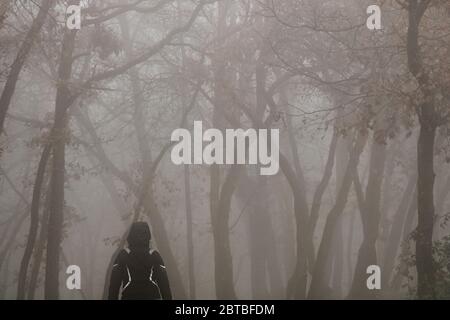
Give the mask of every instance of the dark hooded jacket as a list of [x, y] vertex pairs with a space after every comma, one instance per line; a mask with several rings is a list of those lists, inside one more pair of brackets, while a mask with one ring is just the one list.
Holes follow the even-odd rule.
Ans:
[[154, 300], [159, 299], [170, 300], [172, 297], [168, 279], [163, 261], [161, 255], [155, 250], [150, 250], [150, 243], [151, 235], [149, 225], [145, 222], [134, 222], [130, 229], [127, 240], [129, 248], [121, 250], [115, 260], [111, 274], [109, 290], [109, 300], [118, 300], [121, 291], [121, 300]]

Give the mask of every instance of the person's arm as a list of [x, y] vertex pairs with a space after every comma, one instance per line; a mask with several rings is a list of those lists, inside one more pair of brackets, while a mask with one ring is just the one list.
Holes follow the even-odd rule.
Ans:
[[118, 255], [115, 260], [112, 268], [109, 286], [109, 289], [108, 300], [119, 300], [119, 296], [120, 290], [122, 284], [123, 276], [123, 267], [124, 257], [123, 257], [126, 253], [123, 249]]
[[158, 251], [153, 251], [152, 254], [153, 257], [155, 262], [153, 266], [153, 277], [159, 288], [163, 300], [172, 300], [172, 295], [167, 274], [165, 265], [161, 256]]

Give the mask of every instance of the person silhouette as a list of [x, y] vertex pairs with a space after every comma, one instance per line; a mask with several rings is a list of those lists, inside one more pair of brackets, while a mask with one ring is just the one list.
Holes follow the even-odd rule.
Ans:
[[158, 251], [150, 249], [151, 232], [149, 226], [146, 222], [134, 222], [131, 226], [127, 239], [128, 245], [128, 249], [122, 249], [117, 256], [114, 262], [111, 274], [110, 280], [108, 300], [118, 300], [121, 291], [121, 300], [156, 300], [160, 299], [167, 300], [171, 300], [172, 296], [168, 279], [163, 260]]

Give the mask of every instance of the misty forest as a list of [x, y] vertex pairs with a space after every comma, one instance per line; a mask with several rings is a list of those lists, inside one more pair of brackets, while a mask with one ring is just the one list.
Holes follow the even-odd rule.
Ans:
[[[105, 299], [115, 253], [126, 245], [127, 232], [134, 221], [147, 221], [151, 228], [151, 244], [163, 257], [174, 299], [450, 299], [450, 0], [0, 0], [0, 299]], [[180, 127], [192, 131], [196, 120], [206, 129], [279, 129], [279, 171], [273, 175], [260, 175], [258, 164], [173, 164], [171, 133]], [[71, 290], [66, 286], [67, 268], [73, 264], [81, 269], [81, 289]], [[371, 30], [367, 24], [369, 5], [379, 5], [382, 29]], [[81, 6], [81, 28], [67, 27], [68, 6]], [[368, 287], [368, 266], [380, 266], [380, 288]]]

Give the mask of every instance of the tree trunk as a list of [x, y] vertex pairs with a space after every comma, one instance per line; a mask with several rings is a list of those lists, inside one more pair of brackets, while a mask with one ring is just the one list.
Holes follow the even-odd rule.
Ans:
[[0, 268], [1, 270], [3, 264], [6, 260], [6, 256], [8, 255], [15, 240], [23, 224], [28, 216], [28, 212], [29, 208], [26, 208], [24, 213], [20, 213], [20, 203], [17, 206], [16, 212], [13, 214], [19, 215], [17, 223], [14, 226], [9, 236], [5, 241], [6, 242], [3, 248], [3, 249], [0, 253]]
[[193, 300], [196, 298], [195, 274], [194, 265], [194, 254], [193, 233], [192, 226], [193, 228], [192, 214], [191, 191], [190, 173], [189, 166], [185, 164], [184, 169], [184, 175], [185, 197], [186, 213], [187, 251], [188, 258], [189, 292], [189, 298]]
[[336, 225], [334, 238], [332, 256], [333, 254], [332, 276], [330, 285], [332, 289], [332, 298], [339, 299], [342, 297], [343, 288], [342, 287], [342, 282], [344, 258], [344, 251], [343, 244], [344, 246], [343, 228], [342, 221], [343, 217], [340, 216]]
[[247, 219], [248, 229], [248, 233], [251, 276], [250, 275], [252, 297], [256, 299], [278, 299], [284, 296], [285, 288], [281, 277], [280, 266], [280, 261], [276, 247], [276, 241], [271, 218], [268, 210], [270, 201], [268, 202], [267, 197], [269, 196], [267, 183], [265, 177], [246, 175], [241, 176], [239, 188], [236, 192], [236, 195], [242, 208], [241, 216], [247, 210], [249, 218]]
[[380, 233], [379, 238], [377, 242], [377, 253], [384, 258], [386, 249], [389, 244], [387, 240], [389, 236], [390, 226], [391, 228], [390, 216], [392, 204], [392, 199], [394, 198], [393, 185], [392, 180], [396, 163], [397, 155], [399, 148], [398, 144], [394, 141], [393, 141], [387, 151], [386, 167], [383, 184], [382, 191], [382, 203], [381, 208], [380, 229]]
[[315, 230], [319, 216], [322, 199], [326, 189], [331, 179], [334, 165], [338, 139], [338, 134], [336, 128], [333, 132], [333, 136], [330, 144], [329, 149], [327, 160], [322, 178], [315, 191], [312, 202], [311, 207], [311, 211], [309, 225], [310, 239], [308, 251], [308, 257], [309, 261], [308, 264], [313, 268], [315, 261], [315, 252], [313, 239]]
[[251, 211], [249, 214], [250, 262], [251, 278], [252, 299], [269, 299], [269, 292], [267, 280], [267, 249], [268, 251], [266, 240], [269, 232], [268, 228], [269, 228], [268, 204], [266, 200], [267, 195], [267, 182], [265, 178], [257, 176], [252, 178], [248, 187], [249, 187], [256, 192], [251, 201]]
[[276, 241], [274, 231], [271, 223], [269, 226], [270, 230], [266, 240], [267, 240], [267, 268], [269, 276], [270, 293], [272, 299], [280, 299], [284, 297], [285, 289], [285, 285], [282, 279], [280, 270], [281, 260], [280, 255], [276, 248]]
[[18, 52], [12, 65], [0, 98], [0, 135], [3, 134], [4, 128], [4, 123], [9, 106], [15, 90], [19, 75], [21, 71], [34, 42], [38, 35], [45, 21], [50, 9], [54, 2], [54, 0], [44, 0], [41, 5], [38, 14], [34, 20]]
[[[416, 215], [417, 209], [417, 187], [413, 195], [413, 198], [409, 206], [405, 222], [403, 227], [402, 234], [402, 239], [401, 252], [400, 257], [404, 257], [411, 256], [412, 254], [411, 248], [409, 243], [411, 239], [411, 234], [413, 231], [413, 226]], [[408, 268], [410, 267], [406, 261], [402, 260], [394, 277], [390, 285], [393, 291], [397, 291], [401, 289], [402, 280], [408, 277], [409, 273]]]
[[327, 216], [322, 238], [319, 248], [313, 274], [308, 298], [313, 299], [320, 299], [325, 291], [327, 291], [327, 283], [325, 283], [326, 276], [325, 271], [328, 258], [329, 260], [334, 232], [338, 219], [342, 213], [347, 202], [349, 192], [353, 181], [353, 177], [356, 173], [357, 166], [359, 162], [360, 155], [365, 145], [367, 138], [364, 133], [359, 133], [358, 137], [349, 159], [345, 172], [342, 184], [339, 191], [335, 204]]
[[420, 125], [420, 131], [417, 146], [418, 184], [417, 182], [418, 198], [418, 222], [416, 240], [416, 264], [418, 280], [418, 286], [417, 291], [419, 299], [429, 299], [435, 296], [434, 288], [435, 278], [435, 272], [433, 263], [432, 246], [432, 240], [435, 210], [434, 205], [434, 148], [437, 125], [437, 117], [434, 97], [433, 86], [424, 67], [420, 53], [419, 40], [419, 30], [421, 20], [430, 3], [429, 1], [424, 1], [410, 0], [408, 6], [407, 58], [409, 71], [416, 78], [423, 95], [423, 100], [418, 107], [418, 114]]
[[[1, 273], [0, 290], [0, 300], [5, 300], [6, 293], [9, 285], [8, 280], [10, 279], [9, 274], [10, 270], [9, 270], [12, 252], [10, 250], [6, 256], [5, 255], [4, 269], [2, 275]], [[2, 270], [0, 267], [0, 271]]]
[[46, 245], [48, 230], [48, 220], [50, 212], [51, 188], [51, 179], [48, 179], [48, 183], [46, 185], [46, 194], [44, 202], [44, 206], [43, 211], [40, 222], [39, 238], [38, 238], [36, 247], [34, 251], [34, 259], [32, 267], [30, 274], [30, 279], [28, 287], [27, 298], [29, 300], [33, 300], [35, 296], [35, 292], [37, 288], [38, 283], [38, 279], [44, 252]]
[[[214, 247], [214, 271], [216, 295], [217, 299], [236, 299], [236, 294], [234, 289], [233, 272], [233, 266], [229, 238], [229, 229], [228, 224], [231, 199], [233, 193], [236, 186], [240, 169], [238, 165], [232, 165], [221, 187], [221, 178], [219, 165], [213, 164], [210, 168], [210, 208]], [[214, 74], [214, 94], [213, 127], [223, 129], [223, 121], [222, 114], [226, 112], [227, 100], [226, 86], [231, 84], [226, 82], [226, 78], [230, 79], [229, 75], [230, 71], [226, 67], [226, 62], [224, 57], [217, 55], [213, 62]], [[219, 38], [225, 34], [227, 26], [226, 21], [229, 4], [228, 2], [218, 2], [217, 23], [217, 35]]]
[[353, 280], [352, 287], [349, 298], [366, 299], [375, 297], [376, 291], [368, 289], [366, 283], [367, 276], [366, 271], [368, 266], [377, 264], [376, 242], [378, 237], [380, 214], [381, 189], [384, 173], [386, 154], [386, 145], [383, 138], [381, 142], [377, 132], [374, 132], [371, 153], [369, 175], [365, 196], [363, 210], [361, 214], [364, 235], [362, 243], [358, 253], [358, 257]]
[[[216, 189], [220, 186], [217, 183], [218, 174], [211, 174], [212, 191], [217, 190], [218, 197], [216, 201], [211, 202], [211, 209], [213, 214], [212, 219], [212, 224], [214, 245], [215, 271], [216, 295], [218, 299], [236, 299], [233, 277], [233, 267], [229, 236], [229, 226], [228, 228], [231, 201], [234, 190], [235, 190], [241, 169], [239, 165], [235, 165], [230, 168], [220, 191]], [[215, 166], [218, 171], [217, 165], [212, 165], [211, 171]]]
[[304, 213], [309, 211], [308, 210], [304, 197], [304, 195], [300, 188], [298, 180], [294, 171], [285, 156], [280, 152], [280, 167], [290, 186], [293, 194], [294, 202], [294, 213], [296, 229], [296, 264], [293, 275], [291, 277], [288, 282], [287, 289], [287, 298], [301, 299], [305, 298], [307, 279], [307, 271], [306, 258], [305, 256], [307, 239], [308, 235], [306, 231], [307, 225], [307, 218]]
[[72, 55], [74, 47], [76, 32], [72, 31], [66, 29], [63, 40], [59, 65], [58, 76], [57, 89], [55, 105], [55, 116], [51, 139], [53, 154], [52, 171], [52, 179], [50, 209], [48, 225], [47, 252], [46, 263], [45, 288], [45, 298], [53, 300], [59, 298], [59, 274], [60, 248], [62, 240], [62, 232], [64, 217], [64, 194], [65, 172], [65, 150], [68, 120], [67, 117], [67, 111], [71, 99], [71, 95], [68, 82], [71, 77], [73, 60]]
[[393, 218], [392, 224], [387, 241], [385, 253], [383, 261], [383, 267], [382, 288], [388, 288], [390, 281], [392, 271], [393, 271], [396, 260], [398, 249], [400, 247], [402, 235], [402, 229], [406, 219], [409, 205], [411, 200], [411, 196], [415, 194], [414, 189], [416, 188], [417, 178], [415, 174], [410, 176], [408, 183], [405, 189], [401, 199], [400, 203], [396, 212]]
[[49, 209], [50, 203], [50, 195], [51, 181], [47, 193], [47, 197], [45, 201], [44, 213], [42, 214], [40, 232], [39, 236], [34, 254], [34, 259], [30, 275], [30, 279], [28, 287], [27, 298], [28, 300], [32, 300], [35, 298], [35, 294], [37, 287], [39, 275], [43, 258], [43, 254], [45, 250], [48, 230], [48, 219], [50, 211]]
[[17, 299], [21, 300], [25, 298], [25, 288], [28, 268], [30, 259], [34, 248], [38, 230], [39, 218], [39, 211], [41, 196], [41, 191], [45, 176], [45, 171], [51, 150], [51, 144], [47, 143], [44, 148], [38, 167], [33, 192], [31, 207], [31, 219], [27, 242], [23, 256], [21, 261], [18, 279]]
[[[307, 255], [313, 253], [314, 247], [312, 243], [312, 233], [309, 227], [309, 210], [307, 202], [305, 189], [306, 184], [298, 153], [297, 143], [295, 137], [292, 126], [292, 120], [290, 115], [287, 120], [287, 126], [289, 141], [289, 145], [291, 149], [295, 172], [290, 166], [287, 160], [280, 153], [280, 166], [292, 189], [294, 200], [294, 213], [296, 221], [296, 263], [293, 275], [289, 279], [287, 291], [287, 298], [304, 299], [306, 295], [308, 260], [310, 258], [309, 264], [314, 263], [314, 256]], [[282, 103], [288, 104], [287, 97], [281, 94]]]
[[418, 277], [418, 297], [421, 299], [434, 298], [434, 293], [435, 271], [434, 269], [432, 251], [432, 243], [434, 219], [434, 181], [435, 177], [433, 165], [434, 163], [434, 142], [436, 130], [435, 126], [424, 123], [421, 126], [417, 150], [418, 154], [418, 220], [416, 244], [416, 258]]

